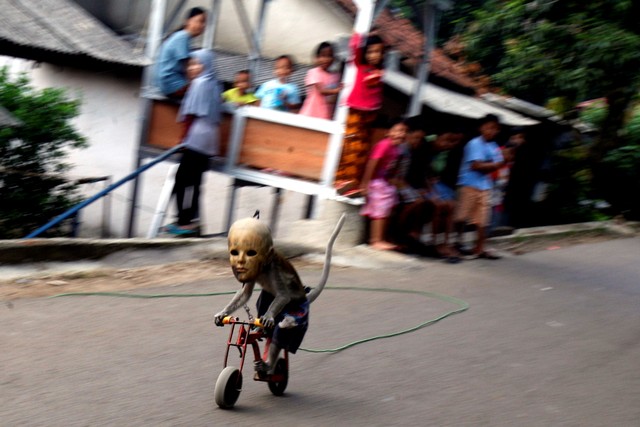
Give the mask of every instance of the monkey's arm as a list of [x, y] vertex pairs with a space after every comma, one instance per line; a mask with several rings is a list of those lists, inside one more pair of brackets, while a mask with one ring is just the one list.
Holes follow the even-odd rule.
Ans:
[[275, 318], [285, 307], [292, 299], [289, 292], [279, 292], [273, 300], [265, 314], [260, 318], [261, 322], [265, 327], [270, 328], [275, 325]]
[[248, 301], [252, 294], [255, 284], [254, 282], [248, 282], [243, 284], [243, 287], [239, 290], [238, 290], [229, 303], [225, 308], [214, 316], [214, 320], [217, 326], [222, 326], [222, 319], [226, 316], [231, 314], [246, 303]]
[[267, 327], [273, 327], [275, 323], [275, 319], [292, 300], [305, 297], [304, 288], [300, 279], [293, 266], [279, 254], [274, 261], [270, 273], [265, 281], [261, 283], [263, 289], [272, 294], [274, 298], [267, 310], [261, 318], [261, 323]]

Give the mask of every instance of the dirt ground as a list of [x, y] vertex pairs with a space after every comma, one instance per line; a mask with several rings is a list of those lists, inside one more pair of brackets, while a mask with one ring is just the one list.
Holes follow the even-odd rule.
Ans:
[[[120, 292], [152, 287], [173, 286], [204, 280], [213, 280], [232, 277], [230, 267], [226, 261], [218, 260], [196, 260], [126, 269], [106, 268], [90, 271], [55, 274], [37, 275], [11, 280], [0, 280], [0, 301], [9, 301], [22, 298], [42, 297], [75, 292]], [[525, 238], [519, 240], [515, 239], [500, 243], [492, 243], [492, 247], [502, 252], [517, 255], [546, 250], [555, 250], [578, 244], [593, 243], [617, 238], [621, 236], [601, 231], [593, 231], [549, 237]], [[321, 268], [301, 259], [293, 259], [292, 262], [297, 269], [312, 268]]]

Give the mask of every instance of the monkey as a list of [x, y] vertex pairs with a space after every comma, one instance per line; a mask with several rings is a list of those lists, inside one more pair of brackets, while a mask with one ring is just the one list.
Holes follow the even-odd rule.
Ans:
[[240, 219], [233, 224], [228, 233], [228, 245], [231, 269], [235, 277], [243, 285], [221, 311], [214, 315], [215, 325], [223, 326], [222, 319], [244, 305], [252, 295], [256, 282], [263, 288], [257, 302], [258, 316], [263, 327], [267, 330], [274, 329], [266, 363], [262, 361], [256, 365], [257, 375], [272, 375], [280, 352], [284, 348], [295, 354], [300, 345], [308, 327], [309, 305], [317, 298], [324, 288], [328, 278], [333, 244], [345, 220], [345, 215], [341, 215], [327, 246], [322, 276], [317, 287], [312, 289], [306, 288], [292, 264], [274, 248], [270, 228], [257, 219], [251, 218]]

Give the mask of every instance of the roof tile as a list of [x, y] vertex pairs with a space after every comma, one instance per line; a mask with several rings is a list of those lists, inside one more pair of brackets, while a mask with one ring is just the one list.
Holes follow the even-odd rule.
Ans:
[[0, 0], [0, 41], [21, 47], [26, 47], [34, 49], [90, 58], [96, 60], [125, 65], [140, 66], [147, 64], [144, 56], [133, 48], [81, 7], [69, 0]]
[[[424, 50], [423, 33], [414, 27], [410, 20], [393, 16], [388, 10], [384, 10], [378, 17], [374, 25], [374, 29], [390, 47], [399, 51], [406, 58], [404, 62], [410, 66], [415, 66], [420, 59]], [[454, 61], [447, 56], [440, 48], [434, 48], [431, 54], [431, 73], [461, 86], [476, 90], [480, 87], [477, 82], [457, 70]], [[345, 11], [354, 16], [357, 10], [352, 0], [332, 0]]]

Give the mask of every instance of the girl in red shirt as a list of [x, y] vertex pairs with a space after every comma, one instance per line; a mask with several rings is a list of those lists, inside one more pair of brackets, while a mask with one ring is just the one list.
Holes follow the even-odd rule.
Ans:
[[336, 176], [336, 187], [339, 193], [350, 196], [361, 195], [358, 191], [371, 144], [371, 126], [382, 104], [383, 86], [382, 78], [383, 74], [384, 46], [382, 39], [376, 35], [370, 35], [365, 38], [356, 33], [352, 37], [350, 44], [354, 64], [356, 68], [356, 77], [351, 91], [347, 99], [346, 103], [349, 108], [341, 157]]

